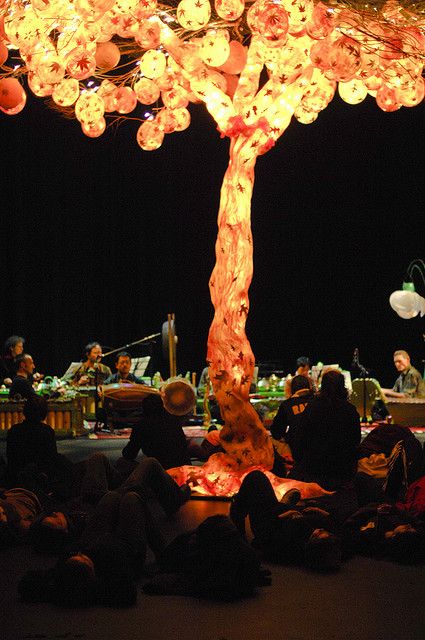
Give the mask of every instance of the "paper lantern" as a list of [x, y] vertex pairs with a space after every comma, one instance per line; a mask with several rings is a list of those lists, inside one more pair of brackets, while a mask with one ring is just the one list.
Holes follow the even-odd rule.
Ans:
[[177, 11], [177, 19], [184, 29], [191, 31], [196, 31], [205, 27], [208, 23], [211, 16], [211, 7], [208, 0], [183, 0], [178, 4]]
[[361, 65], [360, 50], [356, 42], [350, 38], [343, 36], [335, 41], [330, 48], [328, 61], [329, 65], [325, 75], [330, 79], [345, 82], [352, 79], [359, 70]]
[[137, 20], [141, 21], [154, 15], [157, 9], [157, 0], [144, 0], [139, 3], [133, 12], [133, 14]]
[[20, 102], [15, 106], [11, 108], [5, 108], [2, 106], [0, 106], [0, 110], [7, 115], [8, 115], [12, 116], [17, 114], [23, 110], [26, 104], [27, 97], [25, 92], [26, 91], [22, 90], [21, 98], [22, 98]]
[[420, 77], [416, 81], [413, 85], [410, 85], [397, 91], [397, 95], [398, 99], [403, 106], [408, 107], [413, 107], [419, 104], [424, 98], [425, 87], [425, 83], [424, 79]]
[[133, 85], [133, 89], [137, 98], [139, 102], [145, 105], [150, 105], [154, 103], [159, 99], [160, 95], [160, 90], [154, 81], [148, 78], [141, 78]]
[[143, 74], [147, 77], [151, 79], [160, 77], [164, 73], [166, 66], [166, 58], [164, 54], [160, 51], [154, 50], [147, 50], [142, 56], [140, 64], [140, 69]]
[[29, 87], [34, 94], [39, 97], [44, 97], [52, 95], [54, 89], [54, 85], [42, 82], [37, 73], [30, 70], [27, 77], [28, 85]]
[[50, 84], [58, 84], [63, 80], [65, 73], [65, 67], [61, 60], [57, 55], [50, 53], [39, 58], [39, 62], [35, 67], [36, 72], [42, 82]]
[[343, 84], [340, 82], [338, 86], [338, 91], [341, 98], [347, 103], [353, 105], [359, 104], [366, 98], [368, 93], [368, 89], [360, 79], [354, 79]]
[[81, 127], [83, 132], [87, 137], [94, 138], [100, 137], [104, 132], [106, 128], [106, 122], [104, 117], [101, 117], [99, 120], [88, 124], [84, 122], [81, 123]]
[[140, 126], [137, 132], [137, 142], [142, 149], [146, 151], [150, 151], [157, 150], [161, 145], [163, 141], [164, 137], [164, 132], [158, 124], [154, 121], [149, 121], [147, 120]]
[[304, 0], [295, 2], [292, 0], [281, 0], [283, 6], [288, 13], [289, 19], [288, 32], [292, 35], [299, 35], [306, 27], [313, 14], [314, 4], [311, 0]]
[[137, 99], [136, 95], [132, 89], [128, 86], [123, 86], [115, 89], [114, 95], [116, 102], [116, 108], [115, 110], [119, 113], [124, 114], [129, 113], [134, 110], [137, 104]]
[[161, 95], [164, 106], [171, 109], [175, 109], [188, 106], [187, 92], [183, 89], [177, 86], [175, 87], [177, 88], [162, 92]]
[[288, 13], [282, 5], [273, 3], [273, 0], [256, 0], [247, 13], [247, 20], [253, 34], [265, 41], [270, 46], [280, 46], [286, 41], [289, 24]]
[[79, 84], [77, 80], [73, 78], [68, 78], [63, 80], [53, 88], [52, 98], [55, 103], [62, 107], [70, 106], [75, 103], [79, 96]]
[[153, 22], [146, 20], [148, 21], [143, 22], [134, 37], [136, 42], [139, 44], [142, 49], [153, 49], [157, 48], [160, 44], [161, 38], [160, 33], [160, 29], [159, 24]]
[[215, 0], [215, 9], [217, 13], [223, 20], [228, 21], [233, 21], [237, 19], [242, 15], [245, 8], [245, 4], [244, 0]]
[[102, 98], [93, 92], [83, 92], [78, 99], [75, 105], [75, 113], [76, 117], [80, 122], [89, 123], [98, 121], [103, 117], [104, 111], [104, 103]]
[[299, 105], [294, 112], [294, 117], [302, 124], [311, 124], [318, 118], [319, 112], [311, 111], [303, 107], [303, 105]]
[[165, 107], [158, 112], [155, 120], [159, 126], [163, 129], [164, 133], [169, 134], [175, 131], [176, 125], [176, 118], [173, 110]]
[[109, 80], [103, 80], [96, 94], [103, 99], [104, 104], [105, 112], [112, 112], [116, 110], [116, 104], [115, 91], [117, 87], [114, 83]]
[[190, 124], [191, 120], [190, 113], [186, 108], [178, 108], [173, 110], [175, 119], [175, 131], [182, 131], [188, 128]]
[[84, 47], [76, 47], [66, 56], [66, 67], [70, 75], [77, 80], [82, 80], [90, 77], [95, 73], [96, 65], [96, 61], [94, 55], [90, 54]]
[[110, 70], [114, 68], [118, 65], [121, 56], [119, 48], [115, 43], [111, 42], [106, 42], [104, 43], [98, 43], [96, 48], [95, 59], [97, 68], [106, 71]]
[[334, 18], [332, 10], [327, 6], [320, 2], [314, 6], [310, 19], [306, 25], [306, 30], [308, 34], [312, 39], [319, 40], [324, 38], [332, 31]]
[[229, 41], [229, 54], [227, 59], [224, 64], [220, 65], [219, 68], [222, 71], [229, 74], [238, 74], [242, 71], [245, 66], [247, 59], [247, 47], [243, 46], [240, 42], [236, 40]]
[[397, 93], [395, 89], [391, 89], [384, 85], [377, 91], [376, 96], [376, 101], [379, 107], [384, 111], [388, 112], [392, 112], [397, 110], [402, 106], [398, 100]]
[[227, 31], [220, 30], [212, 33], [210, 32], [202, 38], [200, 51], [200, 55], [203, 61], [210, 66], [216, 67], [222, 65], [229, 57], [230, 50]]

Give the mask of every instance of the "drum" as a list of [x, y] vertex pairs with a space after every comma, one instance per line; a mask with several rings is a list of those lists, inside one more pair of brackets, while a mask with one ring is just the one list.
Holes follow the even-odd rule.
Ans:
[[103, 401], [105, 409], [135, 409], [139, 408], [144, 399], [150, 395], [158, 395], [161, 393], [155, 388], [147, 385], [124, 383], [113, 383], [115, 384], [101, 385], [99, 388], [99, 393]]

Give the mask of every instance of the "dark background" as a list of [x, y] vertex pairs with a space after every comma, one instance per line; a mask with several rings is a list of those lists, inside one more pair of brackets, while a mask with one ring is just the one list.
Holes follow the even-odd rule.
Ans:
[[[177, 372], [201, 371], [205, 361], [207, 333], [213, 313], [207, 284], [213, 265], [220, 188], [228, 157], [228, 140], [221, 139], [205, 108], [191, 106], [192, 125], [186, 132], [168, 135], [158, 152], [143, 152], [136, 143], [137, 121], [110, 128], [100, 139], [90, 140], [81, 133], [79, 124], [49, 110], [40, 100], [30, 97], [26, 109], [16, 117], [0, 116], [2, 163], [1, 194], [1, 341], [14, 332], [23, 335], [40, 371], [61, 376], [71, 360], [79, 360], [84, 343], [94, 339], [113, 348], [159, 331], [169, 312], [175, 312], [178, 338]], [[402, 320], [390, 308], [387, 296], [401, 285], [407, 264], [415, 257], [425, 258], [423, 238], [424, 186], [423, 105], [389, 114], [381, 112], [371, 97], [359, 106], [349, 106], [336, 97], [314, 124], [305, 126], [294, 121], [274, 149], [258, 160], [252, 208], [255, 259], [247, 332], [258, 362], [272, 361], [286, 373], [293, 370], [296, 357], [300, 355], [349, 368], [355, 346], [360, 349], [360, 360], [385, 387], [395, 379], [391, 356], [395, 347], [408, 349], [417, 368], [423, 368], [425, 319]], [[153, 369], [168, 375], [159, 342], [155, 345]], [[418, 293], [425, 296], [425, 286], [416, 279]], [[146, 352], [136, 348], [134, 355]]]

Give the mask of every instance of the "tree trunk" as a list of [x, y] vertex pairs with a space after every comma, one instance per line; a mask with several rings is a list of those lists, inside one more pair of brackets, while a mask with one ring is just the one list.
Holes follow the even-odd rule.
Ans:
[[258, 416], [249, 401], [249, 391], [254, 369], [255, 359], [245, 332], [245, 325], [249, 309], [248, 290], [253, 276], [253, 246], [250, 219], [251, 201], [254, 179], [254, 169], [257, 156], [255, 143], [252, 136], [240, 135], [231, 141], [229, 165], [223, 181], [218, 219], [218, 235], [216, 245], [216, 263], [210, 279], [210, 291], [215, 313], [209, 332], [207, 358], [209, 365], [209, 374], [224, 422], [221, 437], [223, 447], [233, 457], [240, 468], [258, 464], [271, 468], [273, 461], [273, 453], [270, 439]]

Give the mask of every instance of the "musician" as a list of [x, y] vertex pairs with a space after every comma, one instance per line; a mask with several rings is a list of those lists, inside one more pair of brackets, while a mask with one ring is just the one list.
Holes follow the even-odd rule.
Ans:
[[0, 359], [0, 384], [5, 384], [6, 386], [10, 386], [14, 377], [16, 376], [16, 365], [15, 360], [17, 356], [23, 354], [25, 340], [22, 336], [12, 335], [4, 343], [3, 355]]
[[103, 383], [105, 379], [106, 379], [112, 375], [110, 368], [100, 362], [102, 355], [102, 346], [97, 342], [91, 342], [86, 345], [84, 351], [86, 359], [71, 377], [66, 377], [64, 381], [77, 386], [95, 386]]
[[131, 373], [130, 374], [131, 362], [131, 356], [128, 352], [122, 351], [117, 354], [115, 364], [116, 369], [117, 373], [110, 375], [104, 382], [104, 384], [123, 383], [142, 384], [146, 383], [140, 378]]
[[32, 385], [33, 381], [33, 374], [35, 367], [33, 359], [30, 354], [22, 353], [16, 357], [15, 362], [17, 370], [16, 376], [14, 378], [10, 387], [9, 393], [9, 397], [12, 398], [19, 396], [28, 400], [36, 395], [36, 393]]
[[412, 366], [409, 354], [403, 350], [397, 350], [394, 354], [394, 364], [397, 370], [400, 374], [395, 383], [392, 389], [382, 389], [385, 395], [389, 397], [402, 398], [425, 398], [425, 383], [419, 371]]

